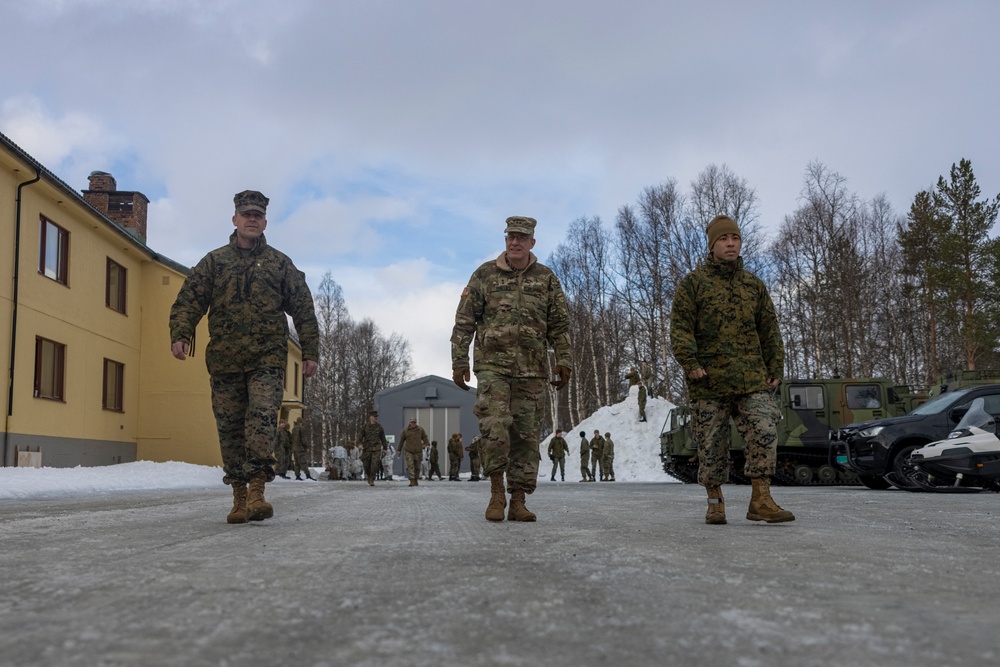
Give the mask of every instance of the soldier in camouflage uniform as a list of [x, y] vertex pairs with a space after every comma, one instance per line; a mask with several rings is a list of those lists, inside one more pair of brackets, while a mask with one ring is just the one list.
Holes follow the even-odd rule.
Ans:
[[447, 445], [447, 450], [449, 457], [449, 481], [459, 481], [460, 468], [464, 454], [464, 448], [462, 444], [461, 434], [455, 432], [451, 437]]
[[276, 475], [285, 479], [289, 479], [287, 472], [292, 453], [291, 444], [291, 435], [288, 422], [283, 419], [279, 421], [279, 427], [276, 433], [275, 448], [273, 454], [276, 460], [275, 470]]
[[681, 280], [672, 305], [670, 334], [673, 354], [685, 371], [691, 407], [693, 438], [697, 444], [699, 460], [698, 482], [706, 487], [709, 500], [706, 524], [726, 524], [726, 517], [721, 485], [728, 480], [730, 462], [728, 450], [731, 418], [746, 444], [745, 474], [751, 478], [752, 494], [747, 519], [771, 523], [795, 520], [793, 514], [779, 507], [770, 496], [770, 479], [776, 467], [776, 434], [778, 407], [774, 394], [782, 382], [784, 349], [774, 307], [763, 281], [742, 267], [740, 230], [734, 219], [720, 214], [707, 225], [709, 254], [701, 265]]
[[403, 455], [406, 471], [410, 482], [409, 487], [418, 486], [418, 478], [420, 471], [424, 447], [430, 443], [426, 431], [418, 425], [416, 418], [411, 418], [408, 427], [403, 430], [400, 436], [399, 454]]
[[580, 431], [581, 442], [580, 446], [581, 468], [581, 478], [580, 482], [594, 481], [590, 471], [589, 463], [590, 459], [590, 444], [586, 437], [585, 431]]
[[637, 390], [638, 394], [637, 398], [638, 402], [639, 422], [647, 422], [645, 410], [647, 399], [647, 392], [645, 384], [640, 380]]
[[302, 417], [296, 419], [291, 433], [292, 447], [294, 462], [292, 468], [295, 473], [295, 479], [301, 481], [302, 479], [301, 474], [304, 473], [307, 479], [313, 480], [309, 466], [307, 447], [303, 437]]
[[557, 429], [556, 433], [550, 441], [548, 449], [548, 455], [552, 463], [551, 481], [555, 481], [557, 467], [560, 473], [561, 481], [565, 481], [565, 460], [568, 449], [568, 445], [563, 437], [561, 429]]
[[591, 479], [594, 479], [599, 473], [599, 479], [604, 482], [605, 476], [603, 466], [603, 452], [604, 440], [598, 429], [594, 429], [594, 437], [590, 439], [591, 459]]
[[311, 294], [303, 275], [287, 256], [267, 244], [265, 238], [267, 197], [256, 191], [243, 191], [234, 197], [235, 213], [232, 219], [235, 229], [228, 244], [209, 253], [192, 270], [181, 287], [170, 314], [171, 353], [180, 361], [187, 358], [198, 321], [208, 312], [210, 337], [205, 356], [211, 379], [213, 409], [217, 423], [226, 484], [233, 485], [234, 505], [226, 520], [231, 524], [272, 517], [274, 508], [264, 499], [264, 485], [274, 479], [270, 449], [275, 438], [278, 411], [282, 402], [289, 333], [286, 313], [291, 315], [302, 347], [304, 377], [311, 377], [317, 370], [319, 332]]
[[469, 481], [480, 481], [480, 473], [482, 469], [480, 452], [481, 440], [481, 436], [475, 436], [469, 446], [464, 449], [468, 452], [470, 463], [471, 476]]
[[383, 427], [379, 424], [377, 419], [378, 415], [377, 411], [372, 411], [369, 415], [367, 423], [362, 426], [359, 436], [359, 440], [362, 446], [362, 459], [365, 478], [369, 486], [373, 486], [377, 475], [378, 467], [388, 447]]
[[605, 481], [615, 481], [615, 477], [613, 465], [614, 457], [614, 444], [611, 438], [610, 432], [606, 432], [604, 436], [604, 442], [602, 458], [604, 477]]
[[534, 246], [536, 219], [516, 216], [506, 219], [505, 253], [476, 269], [462, 293], [451, 338], [453, 379], [460, 388], [467, 390], [470, 377], [469, 349], [474, 339], [473, 364], [478, 383], [475, 413], [481, 422], [483, 473], [491, 478], [491, 495], [486, 512], [486, 520], [502, 522], [507, 502], [505, 492], [511, 493], [507, 520], [534, 521], [537, 516], [525, 507], [525, 497], [536, 488], [539, 462], [539, 431], [543, 414], [548, 372], [548, 349], [554, 349], [557, 379], [551, 383], [559, 390], [568, 384], [572, 370], [568, 308], [565, 296], [556, 275], [530, 252]]
[[439, 460], [438, 441], [433, 440], [430, 447], [429, 458], [430, 467], [428, 476], [428, 480], [432, 479], [433, 475], [437, 475], [439, 480], [444, 480], [440, 469]]
[[635, 367], [634, 366], [630, 368], [629, 374], [628, 372], [625, 377], [629, 384], [629, 388], [639, 383], [640, 377]]
[[649, 391], [653, 391], [653, 385], [652, 383], [653, 379], [652, 368], [648, 365], [647, 361], [643, 360], [640, 368], [639, 373], [641, 384], [643, 384], [647, 387]]

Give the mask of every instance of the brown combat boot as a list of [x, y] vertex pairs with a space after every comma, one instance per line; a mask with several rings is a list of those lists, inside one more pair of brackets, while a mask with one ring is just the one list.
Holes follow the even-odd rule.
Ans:
[[246, 483], [233, 483], [233, 498], [234, 502], [232, 510], [227, 516], [227, 523], [232, 524], [241, 524], [247, 522], [247, 499], [248, 495]]
[[506, 499], [506, 492], [503, 471], [497, 471], [490, 476], [491, 488], [491, 496], [485, 514], [485, 518], [490, 521], [504, 521], [504, 511], [507, 504]]
[[411, 478], [409, 481], [409, 486], [412, 487], [418, 486], [418, 482], [415, 478]]
[[722, 491], [720, 486], [706, 486], [708, 497], [708, 509], [705, 518], [706, 524], [715, 525], [721, 525], [727, 523], [725, 512], [725, 506]]
[[259, 473], [251, 478], [249, 485], [249, 492], [247, 500], [247, 519], [251, 521], [259, 521], [273, 517], [273, 506], [264, 500], [264, 489], [266, 482], [266, 478], [263, 473]]
[[511, 491], [511, 499], [510, 506], [507, 517], [509, 521], [532, 522], [536, 521], [536, 515], [528, 510], [525, 505], [525, 492], [519, 489]]
[[746, 518], [753, 521], [764, 521], [768, 523], [787, 522], [796, 519], [790, 511], [783, 510], [772, 498], [770, 494], [770, 477], [751, 478], [752, 488], [752, 494]]

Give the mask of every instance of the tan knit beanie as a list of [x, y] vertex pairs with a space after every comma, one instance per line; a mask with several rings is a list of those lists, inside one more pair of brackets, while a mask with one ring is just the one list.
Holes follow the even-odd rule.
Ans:
[[739, 228], [735, 220], [726, 215], [718, 215], [710, 221], [706, 229], [708, 240], [708, 247], [710, 252], [719, 237], [725, 234], [735, 234], [741, 237]]

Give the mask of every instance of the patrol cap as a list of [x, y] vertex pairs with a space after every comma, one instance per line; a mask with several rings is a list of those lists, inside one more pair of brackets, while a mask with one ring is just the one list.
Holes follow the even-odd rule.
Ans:
[[706, 231], [708, 238], [708, 247], [710, 251], [719, 237], [725, 234], [734, 234], [741, 237], [741, 234], [738, 225], [734, 219], [726, 215], [718, 215], [710, 221], [707, 226]]
[[506, 226], [505, 233], [519, 233], [533, 236], [535, 227], [537, 222], [534, 218], [521, 216], [511, 216], [506, 219]]
[[266, 213], [266, 208], [269, 202], [268, 198], [258, 191], [248, 190], [235, 194], [234, 198], [235, 210], [239, 213], [249, 210], [253, 210], [258, 211], [263, 214]]

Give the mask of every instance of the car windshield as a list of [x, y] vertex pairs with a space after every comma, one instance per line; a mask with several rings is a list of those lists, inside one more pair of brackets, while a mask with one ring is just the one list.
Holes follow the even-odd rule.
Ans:
[[962, 399], [966, 395], [969, 393], [970, 389], [964, 389], [940, 394], [930, 399], [913, 410], [910, 414], [917, 415], [925, 415], [940, 414]]

